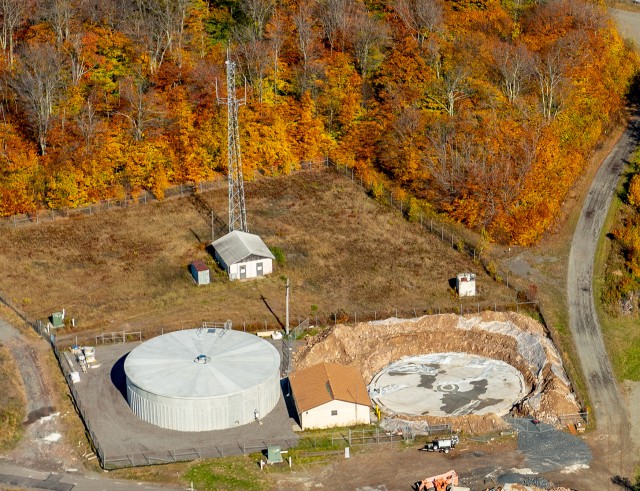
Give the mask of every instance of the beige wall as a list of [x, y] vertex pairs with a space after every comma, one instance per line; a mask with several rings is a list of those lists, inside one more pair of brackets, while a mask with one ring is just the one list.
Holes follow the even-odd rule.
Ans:
[[240, 266], [246, 266], [246, 278], [253, 278], [257, 277], [257, 269], [256, 265], [261, 262], [263, 266], [263, 275], [266, 275], [272, 273], [272, 260], [269, 258], [265, 258], [260, 260], [244, 262], [232, 264], [229, 269], [229, 275], [230, 279], [240, 279]]
[[[301, 422], [301, 426], [303, 430], [314, 428], [326, 428], [336, 426], [349, 426], [359, 424], [369, 424], [370, 420], [370, 411], [368, 406], [334, 400], [299, 414]], [[332, 415], [332, 411], [337, 411], [337, 415]]]

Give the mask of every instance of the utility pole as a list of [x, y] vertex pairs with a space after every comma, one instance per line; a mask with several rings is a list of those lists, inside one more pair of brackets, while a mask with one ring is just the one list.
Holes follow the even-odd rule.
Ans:
[[214, 213], [212, 209], [211, 214], [211, 242], [213, 243], [215, 240], [214, 218]]
[[285, 325], [285, 330], [287, 335], [289, 335], [289, 297], [290, 281], [288, 277], [287, 276], [285, 285], [286, 291], [286, 304]]
[[[235, 230], [247, 232], [246, 212], [240, 146], [238, 119], [238, 107], [246, 102], [246, 87], [244, 98], [238, 99], [236, 95], [235, 82], [235, 64], [230, 58], [229, 50], [227, 53], [226, 68], [227, 90], [227, 98], [217, 97], [218, 103], [227, 105], [228, 125], [228, 177], [229, 233]], [[217, 94], [217, 83], [216, 85], [216, 96]]]

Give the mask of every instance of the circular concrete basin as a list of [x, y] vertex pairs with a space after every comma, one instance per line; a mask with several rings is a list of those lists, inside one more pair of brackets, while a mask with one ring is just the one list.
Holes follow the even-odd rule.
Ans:
[[405, 415], [446, 416], [482, 415], [494, 413], [500, 415], [508, 413], [514, 405], [526, 395], [527, 390], [524, 378], [518, 370], [505, 362], [464, 353], [437, 353], [403, 358], [387, 366], [374, 376], [369, 386], [369, 393], [373, 401], [387, 411]]

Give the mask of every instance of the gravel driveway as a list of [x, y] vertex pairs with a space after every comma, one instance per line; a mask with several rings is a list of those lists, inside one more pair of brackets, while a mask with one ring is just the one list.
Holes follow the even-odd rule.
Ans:
[[[567, 290], [570, 324], [574, 342], [588, 388], [599, 431], [609, 437], [611, 450], [623, 456], [634, 454], [630, 435], [630, 427], [628, 409], [616, 382], [604, 344], [595, 309], [592, 286], [594, 257], [599, 237], [618, 181], [631, 155], [638, 143], [638, 119], [634, 118], [612, 151], [602, 163], [593, 181], [587, 196], [572, 240], [567, 277]], [[628, 475], [633, 471], [623, 458], [613, 460], [610, 472]]]

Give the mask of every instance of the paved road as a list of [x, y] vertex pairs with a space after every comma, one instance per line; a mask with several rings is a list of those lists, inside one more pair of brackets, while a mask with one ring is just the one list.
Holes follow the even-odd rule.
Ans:
[[68, 472], [64, 473], [57, 473], [41, 472], [4, 462], [0, 462], [0, 489], [4, 489], [3, 484], [19, 487], [21, 489], [32, 489], [37, 490], [44, 489], [56, 491], [123, 491], [132, 489], [145, 490], [180, 491], [185, 488], [174, 488], [160, 487], [143, 482], [116, 480], [106, 478], [98, 474], [87, 475]]
[[570, 327], [586, 381], [597, 422], [598, 430], [607, 437], [607, 443], [612, 452], [619, 452], [610, 462], [610, 472], [628, 475], [631, 470], [625, 464], [626, 456], [633, 453], [629, 437], [630, 425], [627, 405], [617, 385], [603, 341], [601, 331], [595, 309], [592, 286], [593, 282], [593, 269], [596, 247], [617, 183], [630, 155], [638, 144], [638, 122], [635, 117], [612, 151], [603, 162], [595, 177], [585, 201], [572, 241], [569, 262], [567, 281]]

